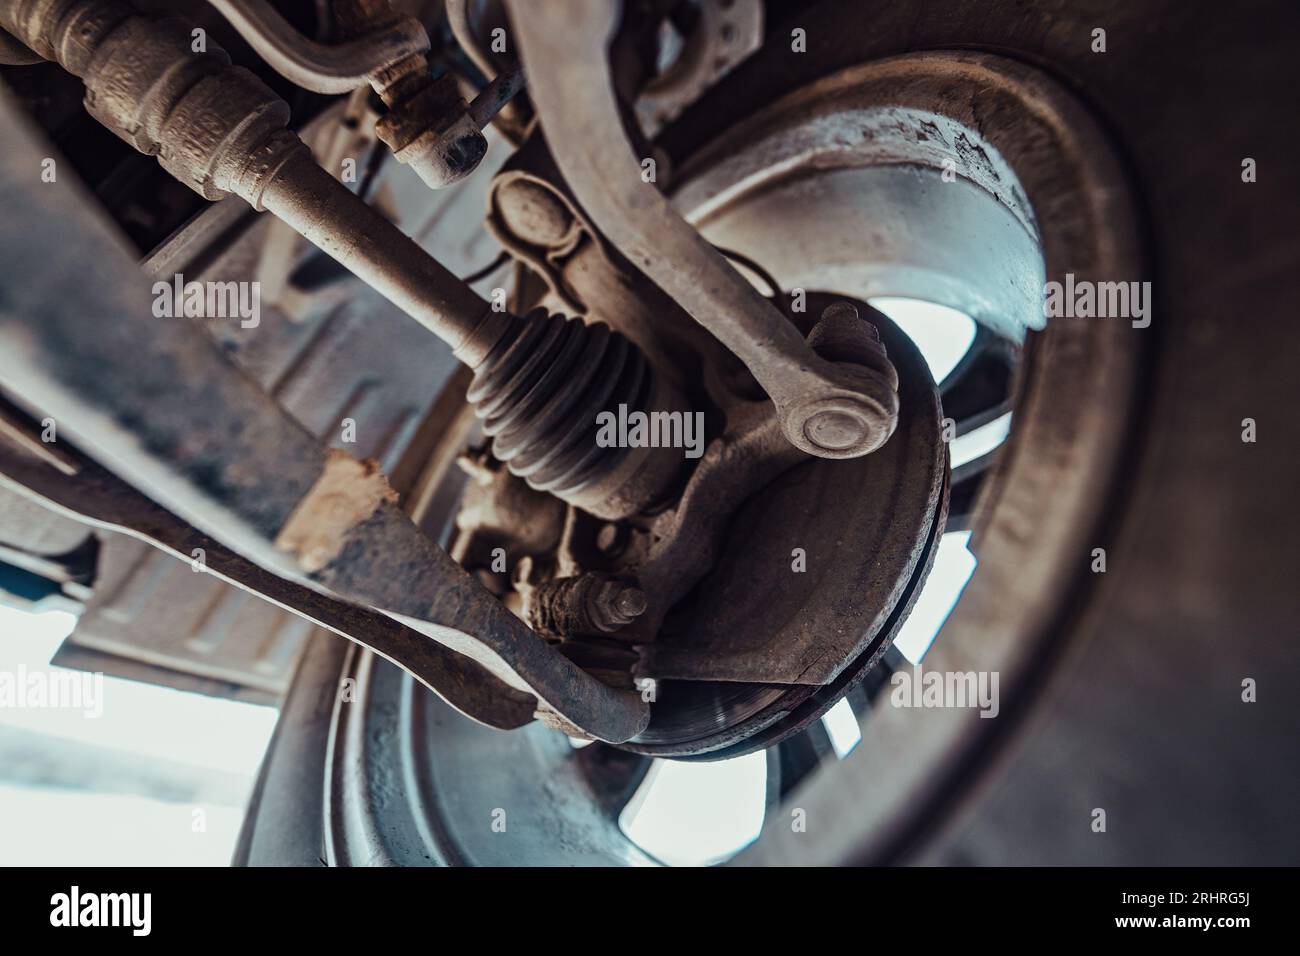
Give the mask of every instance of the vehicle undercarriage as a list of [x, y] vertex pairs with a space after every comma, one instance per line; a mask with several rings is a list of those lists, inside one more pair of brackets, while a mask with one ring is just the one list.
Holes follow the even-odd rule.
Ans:
[[[0, 0], [0, 205], [0, 561], [84, 612], [70, 645], [93, 670], [112, 656], [144, 680], [280, 702], [281, 716], [235, 860], [249, 865], [655, 863], [618, 822], [657, 761], [717, 762], [765, 754], [764, 830], [737, 864], [1295, 862], [1294, 682], [1291, 475], [1296, 237], [1295, 138], [1278, 80], [1298, 18], [1279, 3], [1220, 13], [1214, 30], [1179, 5], [701, 0], [505, 0], [501, 2]], [[895, 647], [945, 544], [959, 535], [978, 565], [921, 664]], [[969, 318], [969, 343], [940, 374], [896, 301], [927, 301]], [[925, 673], [993, 676], [993, 706], [901, 705], [898, 689]], [[847, 701], [862, 741], [837, 760], [823, 718]], [[1124, 838], [1094, 840], [1086, 815], [1100, 805], [1127, 824]], [[1257, 704], [1242, 705], [1243, 680], [1267, 680]], [[1273, 753], [1270, 774], [1237, 773]], [[491, 826], [504, 807], [511, 839]]]

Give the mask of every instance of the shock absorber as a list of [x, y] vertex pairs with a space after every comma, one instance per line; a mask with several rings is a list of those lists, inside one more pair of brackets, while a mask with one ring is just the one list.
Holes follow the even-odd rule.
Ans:
[[177, 18], [145, 15], [121, 0], [0, 0], [0, 25], [33, 50], [85, 80], [87, 112], [133, 147], [157, 158], [166, 170], [210, 201], [235, 193], [259, 210], [270, 211], [449, 344], [475, 372], [469, 395], [499, 458], [530, 483], [605, 519], [619, 519], [656, 504], [673, 484], [683, 461], [679, 451], [599, 446], [595, 416], [601, 411], [686, 412], [684, 398], [654, 371], [636, 344], [605, 326], [536, 312], [525, 318], [497, 311], [405, 234], [317, 164], [306, 145], [288, 128], [289, 106], [249, 71], [232, 65], [227, 53], [209, 39], [203, 52], [194, 52], [191, 25]]

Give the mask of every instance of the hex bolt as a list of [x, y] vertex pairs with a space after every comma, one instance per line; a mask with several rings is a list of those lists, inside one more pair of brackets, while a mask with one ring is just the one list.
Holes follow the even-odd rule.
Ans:
[[591, 601], [593, 609], [592, 617], [603, 630], [608, 631], [615, 630], [629, 623], [644, 613], [647, 608], [647, 597], [639, 587], [622, 581], [613, 580], [602, 583], [595, 588]]
[[559, 637], [597, 636], [614, 634], [645, 612], [648, 606], [647, 597], [634, 580], [601, 573], [585, 573], [575, 576], [551, 581], [536, 588], [529, 597], [526, 612], [530, 623], [539, 632]]

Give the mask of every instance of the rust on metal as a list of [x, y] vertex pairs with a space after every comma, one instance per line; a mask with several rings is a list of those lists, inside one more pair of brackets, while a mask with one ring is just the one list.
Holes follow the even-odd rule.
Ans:
[[348, 532], [369, 518], [383, 502], [395, 503], [398, 497], [374, 459], [359, 461], [342, 450], [330, 449], [322, 472], [306, 496], [301, 500], [276, 538], [277, 547], [294, 555], [303, 570], [311, 574], [325, 567], [340, 554]]

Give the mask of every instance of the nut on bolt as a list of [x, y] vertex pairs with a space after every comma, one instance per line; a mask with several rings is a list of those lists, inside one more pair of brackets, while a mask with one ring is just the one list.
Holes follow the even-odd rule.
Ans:
[[647, 611], [646, 594], [630, 579], [602, 573], [585, 573], [576, 576], [554, 580], [540, 586], [529, 596], [527, 614], [531, 625], [540, 632], [560, 637], [612, 635]]

